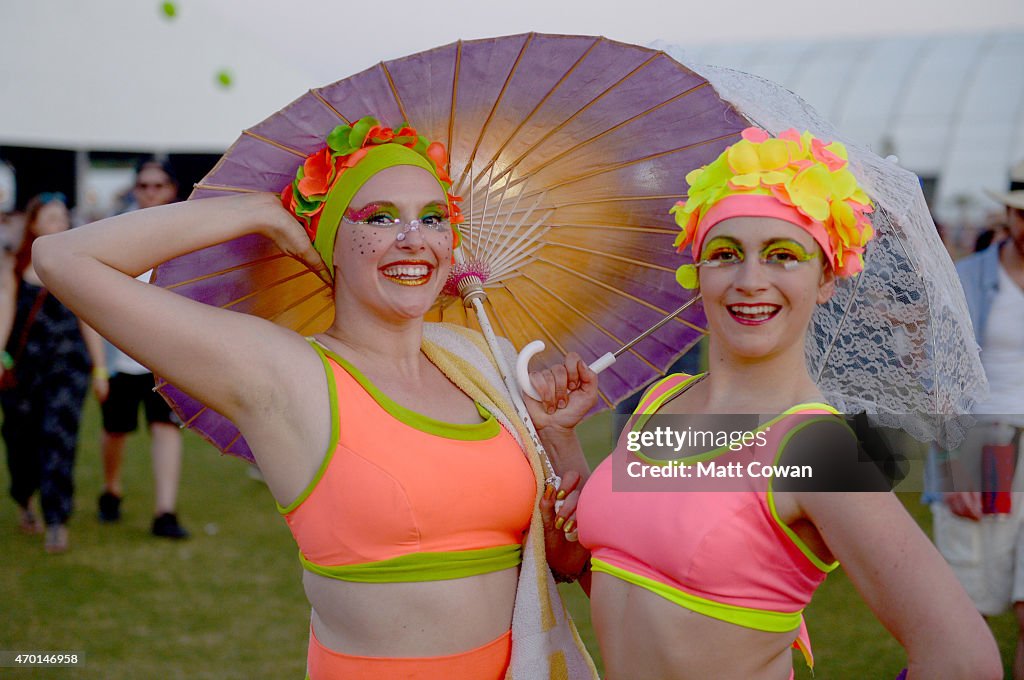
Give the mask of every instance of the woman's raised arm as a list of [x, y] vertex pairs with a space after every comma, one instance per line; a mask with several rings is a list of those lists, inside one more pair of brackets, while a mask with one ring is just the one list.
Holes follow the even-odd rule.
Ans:
[[[295, 381], [297, 367], [285, 359], [302, 340], [298, 335], [257, 317], [218, 309], [136, 280], [135, 276], [171, 258], [254, 232], [273, 239], [277, 245], [326, 277], [326, 269], [301, 227], [270, 194], [254, 194], [186, 202], [127, 213], [56, 235], [41, 237], [34, 244], [33, 265], [46, 286], [89, 325], [140, 362], [241, 425], [256, 407], [267, 412], [274, 394]], [[313, 353], [308, 351], [310, 369], [319, 371]]]

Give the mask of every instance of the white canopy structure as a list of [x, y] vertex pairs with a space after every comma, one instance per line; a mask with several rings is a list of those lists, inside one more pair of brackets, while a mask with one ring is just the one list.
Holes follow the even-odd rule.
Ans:
[[[277, 14], [267, 14], [267, 3], [248, 4], [241, 0], [176, 2], [177, 16], [167, 17], [157, 0], [36, 0], [27, 3], [8, 0], [0, 11], [0, 145], [56, 148], [83, 151], [149, 151], [161, 153], [221, 153], [243, 131], [310, 89], [358, 71], [379, 59], [414, 51], [411, 39], [357, 46], [337, 41], [331, 28], [311, 18], [345, 10], [326, 1], [314, 2], [316, 11], [292, 13], [277, 4]], [[1016, 32], [817, 40], [790, 39], [768, 44], [680, 45], [666, 39], [650, 46], [693, 61], [735, 68], [772, 79], [802, 96], [845, 135], [868, 145], [883, 155], [896, 154], [902, 166], [919, 174], [926, 182], [938, 220], [958, 224], [977, 221], [995, 205], [982, 195], [982, 189], [1005, 189], [1009, 167], [1024, 157], [1024, 32]], [[446, 23], [445, 30], [419, 31], [446, 43], [455, 27]], [[217, 80], [223, 70], [231, 75], [230, 85]], [[463, 38], [478, 37], [470, 26]], [[282, 20], [266, 26], [268, 15]]]
[[984, 213], [999, 207], [983, 195], [982, 189], [1006, 190], [1010, 167], [1024, 158], [1024, 32], [1012, 32], [849, 40], [787, 41], [783, 43], [709, 46], [689, 48], [661, 40], [651, 45], [672, 55], [761, 75], [797, 93], [848, 137], [870, 146], [881, 155], [896, 154], [900, 165], [935, 183], [932, 208], [939, 220], [957, 224], [980, 220]]
[[[245, 36], [206, 3], [178, 3], [178, 14], [171, 18], [161, 11], [161, 3], [118, 0], [41, 0], [29, 2], [4, 1], [0, 16], [0, 145], [45, 147], [78, 150], [150, 150], [162, 152], [223, 152], [243, 129], [262, 120], [319, 82], [278, 58], [270, 49]], [[230, 84], [224, 85], [217, 77], [223, 71], [230, 74]]]

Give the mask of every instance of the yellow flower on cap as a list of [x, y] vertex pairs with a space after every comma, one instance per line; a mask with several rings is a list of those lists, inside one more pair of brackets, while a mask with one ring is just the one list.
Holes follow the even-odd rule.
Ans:
[[[825, 143], [811, 134], [790, 129], [773, 138], [763, 130], [751, 127], [741, 133], [741, 140], [730, 146], [712, 163], [690, 172], [686, 178], [689, 187], [685, 201], [678, 202], [671, 210], [681, 230], [674, 243], [680, 253], [689, 246], [699, 253], [705, 235], [717, 222], [740, 215], [779, 217], [807, 230], [821, 246], [828, 262], [838, 276], [852, 276], [862, 270], [864, 247], [874, 234], [868, 215], [873, 211], [872, 203], [849, 169], [846, 147], [838, 142]], [[681, 286], [696, 287], [696, 273], [689, 264], [676, 275]]]

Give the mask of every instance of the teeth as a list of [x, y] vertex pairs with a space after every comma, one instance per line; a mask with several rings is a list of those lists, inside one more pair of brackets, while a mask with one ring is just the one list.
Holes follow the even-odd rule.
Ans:
[[395, 278], [421, 278], [429, 275], [429, 267], [422, 265], [401, 265], [388, 267], [383, 270], [383, 275]]
[[735, 305], [729, 307], [730, 311], [737, 315], [755, 317], [768, 316], [774, 313], [778, 308], [771, 305], [747, 305], [741, 306]]

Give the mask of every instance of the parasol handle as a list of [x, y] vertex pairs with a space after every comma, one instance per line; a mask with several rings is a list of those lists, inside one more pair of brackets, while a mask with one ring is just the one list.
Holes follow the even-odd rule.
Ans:
[[[529, 363], [533, 356], [543, 351], [546, 347], [543, 341], [535, 340], [526, 345], [517, 357], [516, 366], [516, 378], [521, 391], [536, 401], [540, 401], [540, 397], [530, 382], [529, 375]], [[609, 352], [599, 358], [588, 366], [595, 373], [599, 373], [616, 362], [616, 354]]]
[[[668, 314], [644, 332], [614, 352], [606, 353], [588, 366], [593, 372], [598, 374], [615, 363], [617, 357], [650, 335], [698, 301], [700, 297], [699, 293], [685, 302], [678, 308]], [[515, 369], [516, 373], [516, 380], [522, 392], [537, 401], [541, 401], [539, 395], [533, 387], [529, 379], [529, 363], [533, 356], [545, 350], [545, 344], [539, 340], [535, 340], [525, 346], [518, 356]]]

